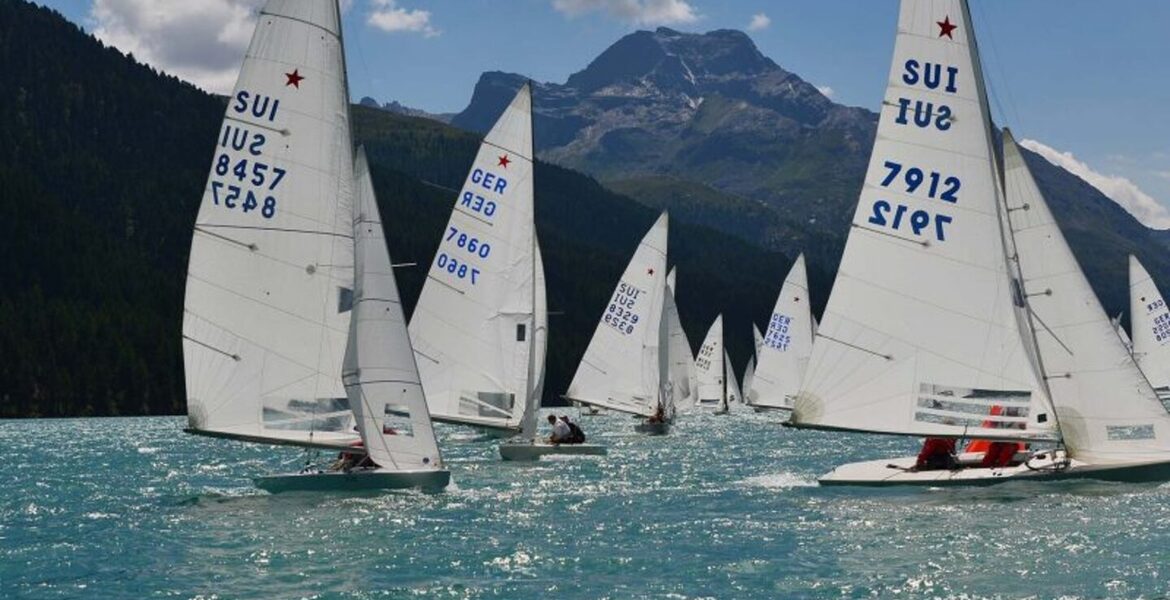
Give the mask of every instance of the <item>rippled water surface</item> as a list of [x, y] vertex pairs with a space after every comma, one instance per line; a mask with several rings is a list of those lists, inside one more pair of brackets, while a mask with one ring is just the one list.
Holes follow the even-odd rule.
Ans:
[[0, 421], [0, 598], [287, 598], [543, 598], [1086, 597], [1170, 597], [1170, 486], [1092, 483], [1016, 484], [965, 490], [819, 489], [815, 477], [840, 462], [907, 454], [917, 450], [909, 439], [783, 430], [774, 415], [685, 416], [667, 438], [634, 435], [632, 419], [617, 415], [581, 418], [592, 440], [609, 445], [609, 457], [563, 459], [525, 465], [497, 461], [496, 442], [456, 427], [440, 426], [441, 444], [455, 483], [446, 493], [312, 494], [267, 495], [250, 485], [253, 476], [295, 470], [303, 458], [301, 452], [183, 435], [179, 418]]

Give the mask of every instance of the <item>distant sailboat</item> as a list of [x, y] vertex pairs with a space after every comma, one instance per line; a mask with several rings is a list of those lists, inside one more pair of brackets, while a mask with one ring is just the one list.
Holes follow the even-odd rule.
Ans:
[[[386, 310], [397, 310], [397, 292], [392, 282], [364, 279], [379, 276], [380, 260], [355, 265], [355, 243], [368, 258], [375, 252], [372, 239], [355, 240], [354, 169], [339, 10], [335, 2], [304, 3], [270, 0], [262, 11], [226, 113], [196, 223], [188, 267], [183, 330], [189, 433], [254, 442], [365, 452], [352, 446], [364, 438], [379, 467], [377, 475], [320, 479], [307, 487], [442, 487], [448, 481], [424, 408], [410, 444], [379, 443], [366, 429], [375, 400], [389, 393], [360, 378], [358, 384], [369, 393], [369, 405], [354, 406], [343, 382], [343, 361], [382, 369], [398, 360], [393, 346], [380, 350], [388, 356], [350, 354], [350, 346], [367, 344], [352, 337], [356, 290], [393, 297]], [[384, 342], [410, 345], [404, 333], [384, 324], [368, 335]], [[407, 407], [412, 420], [419, 417], [406, 397], [396, 404]]]
[[723, 318], [720, 313], [710, 326], [694, 362], [698, 377], [698, 406], [714, 410], [715, 414], [728, 414], [736, 392], [729, 381], [733, 375], [730, 369], [728, 357], [723, 345]]
[[[1170, 399], [1170, 311], [1155, 283], [1136, 257], [1129, 257], [1130, 302], [1132, 341], [1131, 348], [1134, 358], [1162, 400]], [[1118, 323], [1118, 330], [1123, 332]]]
[[797, 258], [785, 279], [777, 299], [758, 353], [759, 357], [753, 378], [750, 404], [757, 409], [775, 409], [792, 410], [794, 397], [799, 390], [812, 349], [815, 324], [811, 311], [805, 261], [802, 253]]
[[742, 392], [745, 404], [750, 404], [751, 398], [751, 387], [754, 376], [755, 364], [755, 357], [753, 354], [749, 359], [744, 371]]
[[538, 400], [532, 376], [543, 370], [544, 355], [533, 344], [536, 298], [543, 295], [543, 272], [537, 277], [534, 266], [536, 259], [530, 85], [521, 88], [482, 143], [452, 211], [410, 323], [410, 331], [432, 416], [435, 420], [471, 426], [502, 434], [519, 432], [527, 407]]
[[966, 1], [903, 0], [893, 66], [870, 166], [842, 261], [792, 417], [793, 426], [934, 437], [1058, 443], [1058, 447], [1035, 451], [1004, 467], [981, 467], [981, 454], [960, 456], [955, 469], [918, 470], [913, 457], [845, 464], [821, 478], [823, 484], [880, 485], [978, 485], [1018, 479], [1090, 478], [1135, 481], [1170, 478], [1170, 418], [1121, 342], [1079, 268], [1009, 132], [1004, 131], [1004, 170], [1000, 170]]
[[670, 421], [674, 409], [673, 398], [665, 393], [669, 390], [669, 326], [663, 326], [666, 291], [667, 215], [663, 212], [643, 238], [615, 289], [564, 397], [568, 400], [650, 418], [661, 417], [664, 423], [654, 423], [652, 429], [662, 432]]

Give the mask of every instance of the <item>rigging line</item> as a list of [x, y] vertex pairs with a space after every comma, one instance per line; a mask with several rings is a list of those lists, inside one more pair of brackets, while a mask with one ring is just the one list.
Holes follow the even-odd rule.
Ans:
[[207, 230], [197, 225], [196, 224], [195, 231], [230, 243], [238, 245], [254, 252], [259, 249], [258, 245], [254, 243], [247, 243], [219, 234]]
[[484, 139], [482, 143], [489, 146], [499, 149], [512, 154], [530, 163], [534, 162], [531, 157], [527, 157], [516, 151], [494, 143]]
[[457, 193], [462, 190], [449, 187], [436, 183], [423, 179], [418, 180], [423, 184], [427, 186], [432, 187], [443, 190]]
[[862, 226], [855, 223], [850, 225], [851, 227], [875, 234], [885, 236], [900, 241], [925, 247], [929, 247], [929, 243], [925, 240], [921, 242], [905, 238], [886, 232]]
[[239, 225], [219, 224], [204, 223], [195, 225], [197, 230], [204, 228], [214, 228], [257, 231], [287, 233], [298, 233], [342, 238], [343, 239], [352, 239], [354, 235], [334, 232], [274, 227], [263, 227]]
[[1041, 325], [1066, 352], [1071, 356], [1076, 355], [1068, 346], [1064, 344], [1051, 328], [1049, 328], [1045, 322], [1040, 317], [1032, 308], [1030, 303], [1027, 303], [1027, 307], [1029, 312]]
[[248, 126], [266, 130], [279, 134], [283, 137], [287, 137], [292, 134], [288, 128], [280, 129], [259, 123], [235, 117], [232, 115], [228, 114], [224, 116], [225, 120], [237, 122]]
[[232, 359], [237, 362], [243, 359], [238, 354], [230, 353], [206, 343], [191, 337], [187, 335], [183, 335], [182, 337], [194, 343]]
[[894, 360], [893, 355], [883, 354], [868, 349], [822, 334], [818, 333], [817, 337], [835, 342], [851, 348], [871, 354], [882, 358], [888, 361]]

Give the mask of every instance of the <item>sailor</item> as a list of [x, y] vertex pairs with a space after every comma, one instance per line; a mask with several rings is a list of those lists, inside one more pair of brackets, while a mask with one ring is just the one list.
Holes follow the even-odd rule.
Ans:
[[955, 456], [955, 440], [950, 438], [926, 438], [915, 465], [915, 469], [919, 471], [953, 469], [958, 465]]
[[568, 441], [565, 443], [576, 444], [583, 444], [585, 441], [585, 435], [582, 429], [576, 424], [569, 420], [568, 416], [562, 415], [559, 419], [569, 427], [570, 431], [570, 435]]
[[1001, 468], [1009, 465], [1012, 461], [1017, 451], [1021, 449], [1021, 445], [1016, 442], [999, 442], [990, 442], [981, 462], [981, 467], [986, 468]]
[[661, 423], [665, 422], [664, 407], [660, 402], [656, 407], [655, 413], [646, 421], [649, 423]]
[[567, 422], [562, 420], [558, 420], [555, 415], [551, 414], [548, 417], [548, 421], [553, 430], [549, 438], [549, 442], [555, 444], [568, 443], [571, 437], [572, 431]]

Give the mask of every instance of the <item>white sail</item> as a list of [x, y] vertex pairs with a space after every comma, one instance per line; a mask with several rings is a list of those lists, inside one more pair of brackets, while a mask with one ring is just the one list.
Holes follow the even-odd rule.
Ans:
[[1036, 337], [1042, 364], [1065, 443], [1073, 457], [1095, 464], [1166, 460], [1170, 455], [1170, 417], [1118, 336], [1066, 242], [1009, 131], [1003, 131], [1006, 200], [1024, 282], [1023, 289], [1036, 322]]
[[761, 351], [764, 344], [764, 337], [757, 326], [753, 322], [752, 326], [753, 334], [753, 338], [756, 356], [759, 356]]
[[[957, 0], [903, 0], [893, 61], [873, 152], [842, 260], [794, 409], [793, 423], [799, 426], [926, 436], [970, 436], [991, 439], [1055, 439], [1055, 419], [1023, 338], [1000, 223], [998, 178], [978, 58], [965, 1]], [[1000, 415], [990, 415], [993, 406], [1007, 407]]]
[[671, 375], [672, 358], [671, 331], [670, 320], [666, 314], [673, 311], [677, 316], [677, 307], [669, 290], [665, 288], [664, 280], [661, 308], [663, 314], [659, 317], [658, 330], [658, 367], [657, 376], [659, 384], [658, 405], [661, 409], [662, 418], [667, 422], [673, 421], [677, 408], [676, 398], [677, 394]]
[[667, 290], [664, 305], [664, 310], [669, 330], [669, 351], [670, 361], [669, 376], [679, 412], [685, 412], [693, 402], [698, 389], [695, 380], [694, 362], [690, 343], [682, 326], [674, 294], [676, 269], [672, 267], [667, 277]]
[[237, 82], [228, 102], [195, 226], [188, 267], [183, 324], [183, 343], [189, 425], [192, 432], [263, 442], [334, 446], [356, 440], [341, 378], [342, 362], [349, 330], [353, 280], [352, 198], [353, 161], [348, 112], [348, 95], [337, 3], [269, 0], [261, 12]]
[[1111, 320], [1111, 321], [1118, 335], [1121, 339], [1127, 350], [1133, 355], [1133, 343], [1128, 333], [1122, 325], [1122, 318], [1123, 314], [1119, 314]]
[[754, 403], [754, 398], [751, 392], [751, 388], [754, 377], [755, 365], [755, 357], [751, 356], [745, 368], [743, 379], [743, 386], [742, 391], [745, 403], [750, 404]]
[[759, 360], [752, 383], [752, 403], [761, 406], [790, 409], [799, 390], [812, 351], [814, 328], [807, 279], [805, 260], [801, 253], [797, 258], [785, 279], [775, 304], [759, 353]]
[[359, 149], [354, 168], [356, 187], [356, 217], [353, 224], [356, 278], [354, 292], [353, 315], [344, 363], [343, 378], [351, 407], [368, 456], [383, 469], [400, 470], [441, 469], [442, 461], [433, 430], [405, 320], [364, 151]]
[[524, 85], [484, 139], [452, 211], [409, 326], [431, 413], [437, 420], [501, 428], [518, 429], [533, 388], [530, 381], [534, 300], [534, 235], [531, 97], [529, 85]]
[[615, 289], [565, 395], [567, 399], [623, 412], [652, 416], [658, 405], [661, 389], [659, 369], [659, 326], [662, 319], [665, 291], [668, 216], [663, 212], [643, 238]]
[[[1170, 391], [1170, 312], [1162, 295], [1146, 270], [1134, 256], [1129, 256], [1130, 306], [1133, 356], [1152, 385], [1160, 391]], [[1123, 331], [1118, 323], [1119, 333]]]
[[542, 255], [538, 240], [535, 245], [535, 325], [533, 341], [534, 348], [532, 353], [533, 375], [533, 389], [531, 400], [525, 408], [525, 412], [521, 420], [521, 437], [534, 439], [537, 433], [537, 413], [540, 408], [544, 389], [548, 332], [548, 319], [546, 285]]
[[732, 362], [726, 348], [724, 348], [724, 362], [727, 384], [727, 402], [731, 404], [743, 402], [743, 396], [738, 379], [735, 374]]
[[695, 364], [698, 380], [698, 404], [702, 406], [721, 408], [726, 407], [727, 399], [727, 388], [725, 384], [725, 354], [723, 346], [723, 319], [721, 313], [714, 320], [707, 333], [695, 359]]

